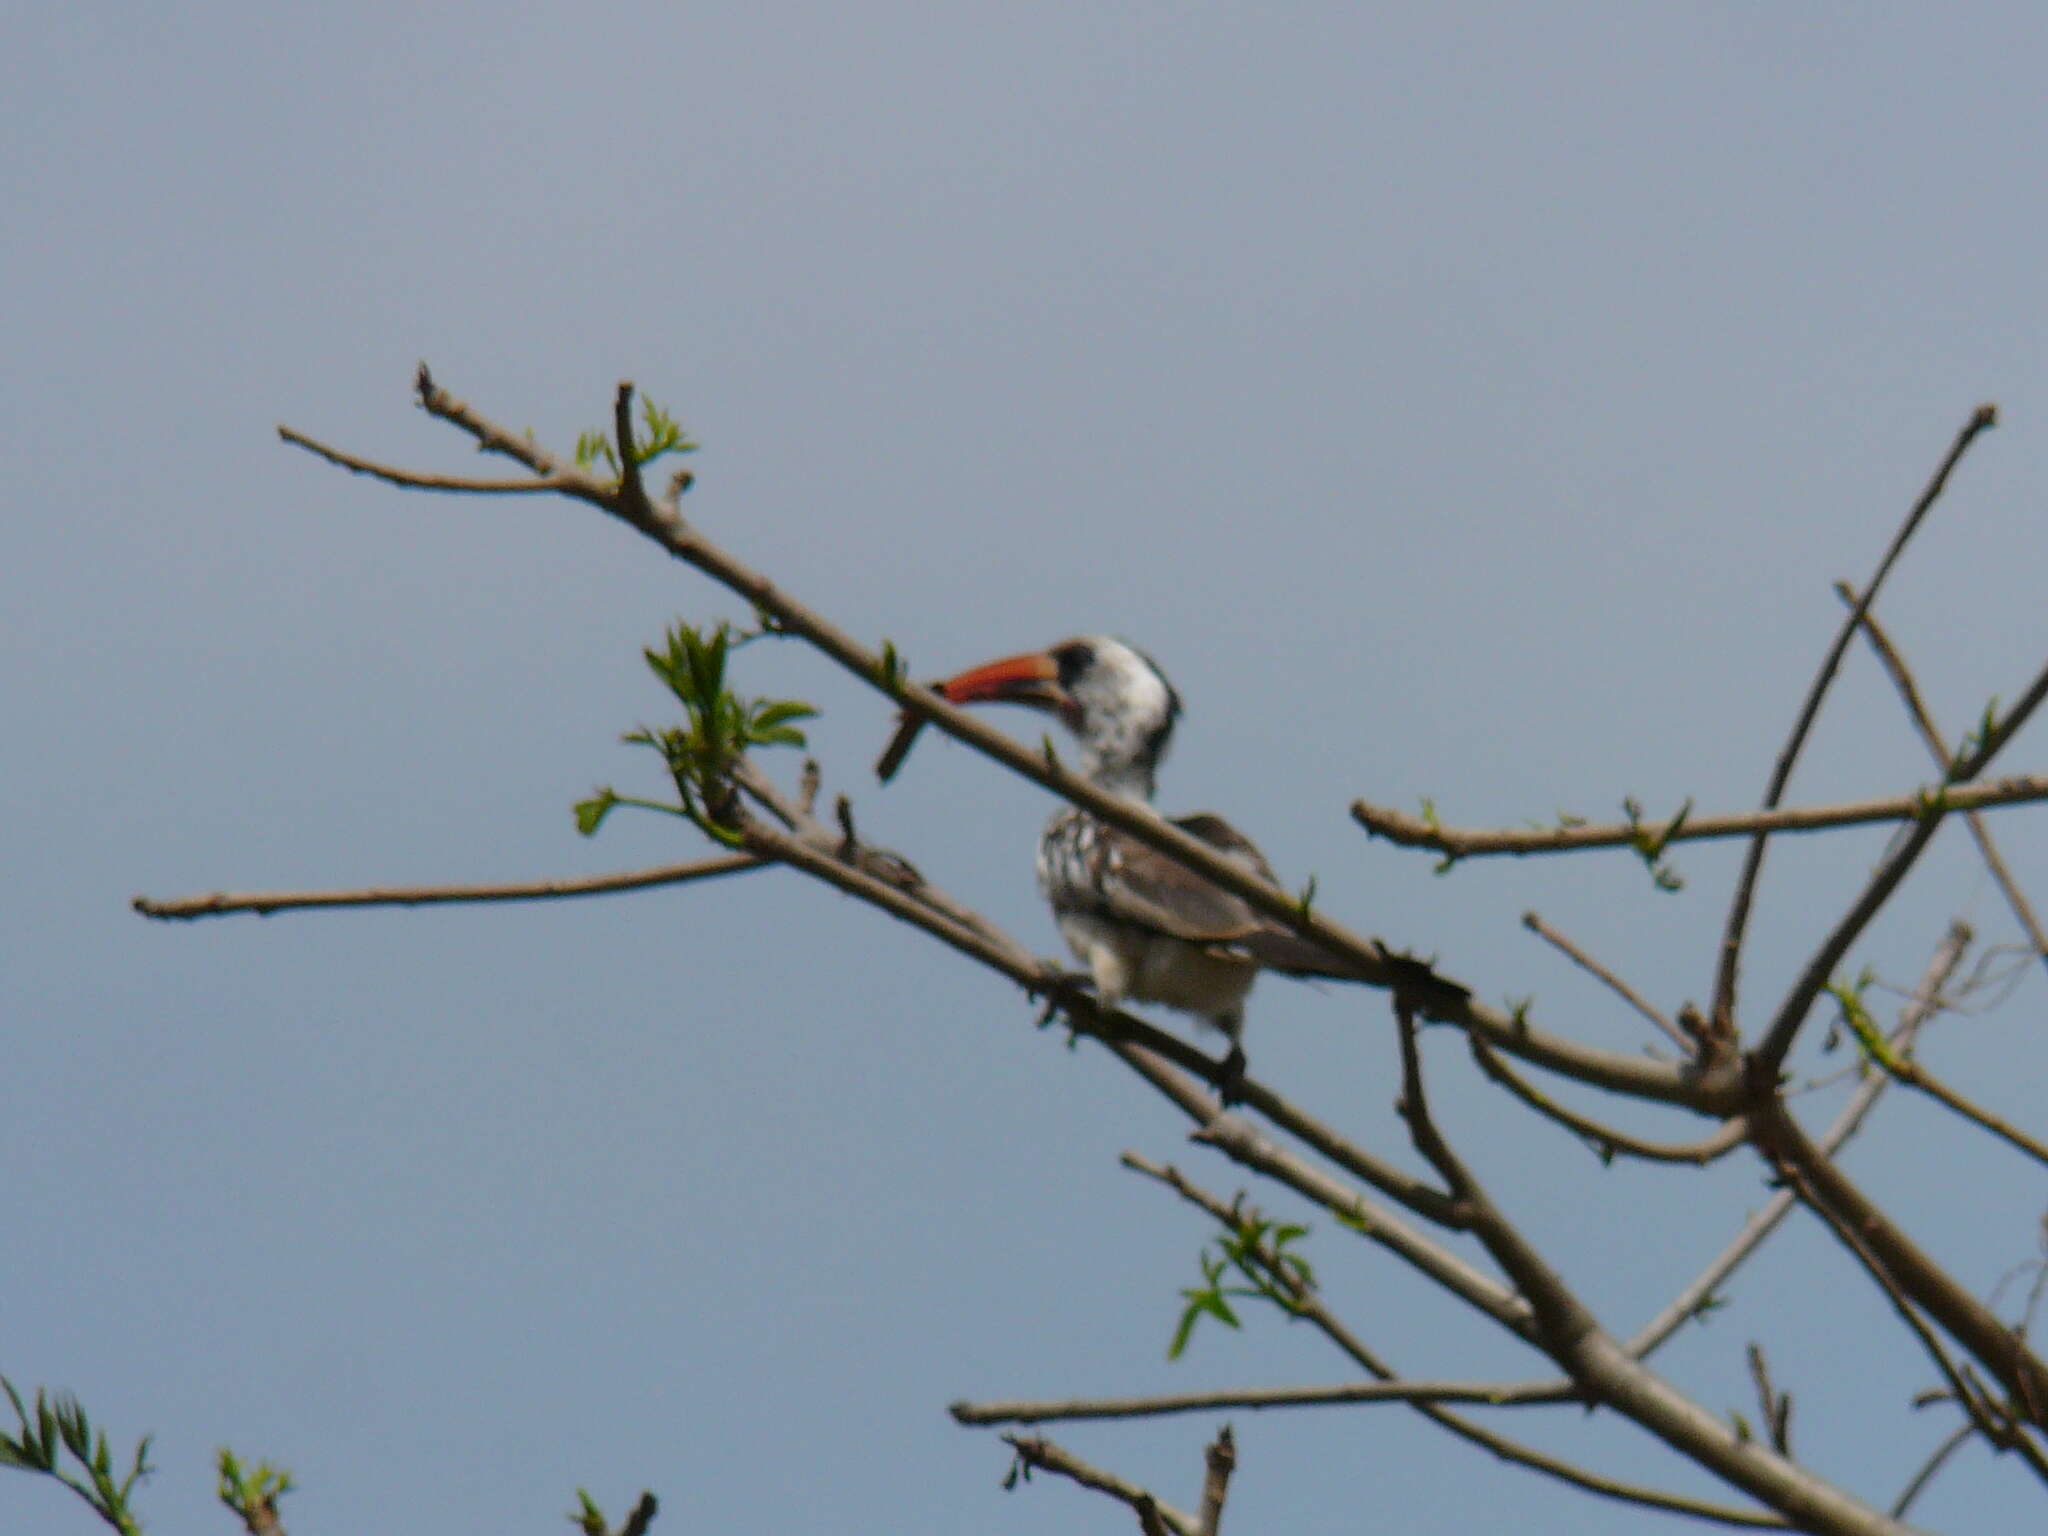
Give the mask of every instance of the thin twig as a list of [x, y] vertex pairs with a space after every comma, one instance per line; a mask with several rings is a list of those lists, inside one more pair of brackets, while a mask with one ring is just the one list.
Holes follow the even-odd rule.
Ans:
[[[1721, 1253], [1625, 1346], [1632, 1355], [1645, 1359], [1689, 1319], [1702, 1314], [1720, 1287], [1765, 1241], [1797, 1203], [1791, 1192], [1781, 1190], [1750, 1218]], [[1953, 923], [1934, 953], [1920, 983], [1903, 1010], [1892, 1038], [1895, 1048], [1909, 1050], [1921, 1027], [1939, 1010], [1942, 991], [1966, 952], [1971, 936], [1967, 925]], [[1890, 1083], [1889, 1077], [1875, 1073], [1868, 1075], [1818, 1143], [1830, 1157], [1855, 1135]]]
[[1544, 921], [1534, 910], [1524, 912], [1523, 924], [1605, 985], [1669, 1038], [1684, 1055], [1692, 1056], [1697, 1044], [1634, 989], [1567, 937]]
[[[1841, 627], [1819, 667], [1767, 784], [1761, 808], [1769, 811], [1779, 804], [1800, 752], [1859, 623], [1927, 512], [1933, 507], [1954, 468], [1977, 437], [1997, 423], [1996, 406], [1980, 405], [1957, 435], [1953, 445], [1902, 524], [1863, 591], [1862, 599]], [[1760, 830], [1752, 836], [1730, 906], [1717, 965], [1710, 1018], [1725, 1031], [1734, 1029], [1740, 953], [1769, 834]]]
[[1781, 1454], [1790, 1457], [1789, 1430], [1792, 1402], [1790, 1395], [1778, 1392], [1774, 1387], [1763, 1348], [1752, 1340], [1747, 1347], [1746, 1354], [1753, 1382], [1757, 1392], [1759, 1411], [1773, 1446]]
[[292, 910], [554, 900], [617, 893], [691, 882], [761, 868], [762, 861], [750, 855], [739, 854], [591, 878], [504, 884], [374, 888], [350, 891], [225, 893], [166, 901], [139, 896], [132, 900], [133, 909], [145, 916], [165, 920], [189, 920], [238, 913], [270, 914]]
[[403, 488], [433, 491], [492, 495], [561, 492], [568, 488], [565, 481], [550, 477], [499, 480], [439, 475], [401, 470], [348, 454], [280, 424], [276, 431], [282, 440], [306, 450], [334, 465]]
[[1478, 829], [1449, 827], [1390, 808], [1355, 800], [1350, 813], [1373, 835], [1403, 846], [1441, 853], [1453, 859], [1490, 856], [1528, 856], [1637, 846], [1641, 841], [1678, 843], [1782, 832], [1815, 832], [1863, 825], [1916, 822], [1928, 815], [1932, 798], [1951, 810], [1981, 810], [2036, 803], [2048, 798], [2048, 776], [2013, 776], [1969, 787], [1927, 788], [1908, 795], [1822, 806], [1785, 808], [1665, 822], [1579, 824], [1549, 828]]
[[1927, 1461], [1906, 1485], [1892, 1506], [1890, 1512], [1894, 1518], [1903, 1518], [1926, 1487], [1952, 1454], [1977, 1433], [1975, 1424], [1967, 1419], [1943, 1440]]
[[[1945, 767], [1953, 756], [1904, 659], [1876, 617], [1866, 606], [1862, 618], [1863, 632], [1894, 685], [1937, 766]], [[1963, 812], [1964, 819], [1987, 867], [2032, 946], [2034, 953], [2048, 965], [2048, 936], [1992, 838], [1986, 820], [1975, 810]], [[1855, 607], [1859, 597], [1849, 583], [1837, 581], [1834, 589], [1845, 604]]]
[[1136, 1512], [1148, 1504], [1159, 1519], [1178, 1536], [1199, 1536], [1200, 1526], [1194, 1518], [1156, 1499], [1147, 1490], [1088, 1464], [1044, 1436], [1003, 1435], [1002, 1440], [1014, 1450], [1020, 1464], [1028, 1470], [1050, 1472], [1124, 1503]]
[[2037, 1162], [2048, 1165], [2048, 1146], [1962, 1095], [1931, 1074], [1914, 1059], [1889, 1051], [1871, 1053], [1877, 1066], [1902, 1084], [1926, 1094], [1959, 1116], [1975, 1124]]
[[1476, 1036], [1467, 1036], [1468, 1048], [1483, 1071], [1527, 1106], [1583, 1139], [1604, 1162], [1611, 1162], [1616, 1155], [1626, 1155], [1649, 1161], [1706, 1166], [1745, 1142], [1747, 1132], [1746, 1123], [1741, 1117], [1732, 1118], [1710, 1137], [1687, 1143], [1662, 1143], [1636, 1137], [1558, 1104], [1509, 1066], [1501, 1055]]

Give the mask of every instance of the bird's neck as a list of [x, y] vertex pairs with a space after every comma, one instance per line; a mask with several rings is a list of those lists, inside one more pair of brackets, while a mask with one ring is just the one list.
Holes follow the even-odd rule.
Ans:
[[1151, 763], [1101, 756], [1091, 753], [1084, 756], [1081, 772], [1092, 784], [1108, 793], [1143, 803], [1151, 803], [1155, 790], [1154, 771]]

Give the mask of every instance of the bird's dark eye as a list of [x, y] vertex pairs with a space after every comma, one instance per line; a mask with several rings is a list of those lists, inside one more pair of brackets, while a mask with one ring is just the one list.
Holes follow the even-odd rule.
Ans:
[[1060, 646], [1052, 654], [1058, 670], [1058, 681], [1062, 688], [1071, 689], [1082, 675], [1093, 667], [1096, 659], [1093, 648], [1085, 642], [1075, 641]]

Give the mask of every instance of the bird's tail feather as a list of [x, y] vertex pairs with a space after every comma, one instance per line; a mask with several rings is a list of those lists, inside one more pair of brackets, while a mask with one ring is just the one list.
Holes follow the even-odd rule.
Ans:
[[1297, 978], [1344, 981], [1385, 987], [1407, 996], [1427, 1011], [1460, 1005], [1470, 997], [1468, 989], [1437, 974], [1427, 960], [1382, 949], [1380, 963], [1371, 967], [1349, 964], [1304, 937], [1276, 928], [1261, 930], [1237, 942], [1264, 968]]

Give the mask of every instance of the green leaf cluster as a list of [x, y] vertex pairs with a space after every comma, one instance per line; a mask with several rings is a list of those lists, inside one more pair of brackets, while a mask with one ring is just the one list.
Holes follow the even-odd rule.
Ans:
[[[601, 1508], [587, 1490], [580, 1488], [576, 1490], [580, 1507], [566, 1518], [586, 1536], [613, 1536], [612, 1530]], [[643, 1493], [623, 1524], [618, 1529], [617, 1536], [645, 1536], [658, 1510], [658, 1502], [651, 1493]]]
[[1664, 850], [1685, 826], [1693, 810], [1693, 801], [1688, 797], [1673, 818], [1655, 834], [1643, 824], [1641, 804], [1632, 797], [1623, 800], [1623, 807], [1631, 833], [1630, 844], [1650, 872], [1655, 888], [1667, 892], [1676, 892], [1683, 888], [1684, 880], [1673, 866], [1663, 860]]
[[1854, 982], [1830, 981], [1825, 989], [1837, 1005], [1839, 1025], [1846, 1026], [1853, 1035], [1867, 1061], [1889, 1073], [1900, 1071], [1900, 1059], [1869, 1010], [1864, 996], [1875, 981], [1873, 972], [1866, 970]]
[[1185, 1304], [1168, 1350], [1168, 1359], [1178, 1359], [1184, 1352], [1200, 1319], [1207, 1316], [1236, 1331], [1242, 1325], [1231, 1304], [1233, 1300], [1264, 1301], [1290, 1317], [1302, 1315], [1304, 1301], [1316, 1286], [1313, 1271], [1307, 1260], [1289, 1246], [1308, 1236], [1308, 1227], [1248, 1217], [1197, 1255], [1203, 1283], [1180, 1291]]
[[[666, 455], [695, 453], [699, 447], [667, 411], [650, 400], [642, 398], [642, 426], [627, 447], [634, 467], [642, 467]], [[587, 471], [602, 461], [615, 478], [620, 474], [620, 461], [610, 433], [592, 429], [579, 434], [575, 452], [575, 463]]]
[[249, 1530], [274, 1527], [278, 1500], [295, 1487], [291, 1472], [262, 1461], [246, 1471], [231, 1450], [223, 1446], [217, 1457], [217, 1491], [220, 1502], [241, 1519]]
[[[109, 1525], [124, 1536], [139, 1536], [141, 1528], [129, 1505], [135, 1486], [153, 1470], [147, 1459], [152, 1436], [142, 1438], [125, 1475], [117, 1482], [111, 1448], [104, 1430], [95, 1430], [80, 1402], [68, 1395], [51, 1396], [38, 1388], [32, 1413], [11, 1382], [0, 1376], [0, 1382], [19, 1422], [17, 1434], [0, 1434], [0, 1465], [51, 1476], [71, 1489]], [[65, 1453], [77, 1464], [78, 1473], [65, 1470]]]
[[756, 747], [805, 746], [806, 738], [796, 723], [815, 716], [817, 711], [805, 702], [744, 697], [727, 687], [727, 669], [731, 651], [768, 631], [746, 633], [722, 621], [704, 630], [680, 623], [668, 629], [663, 647], [642, 652], [649, 667], [684, 709], [682, 726], [640, 728], [623, 738], [627, 743], [647, 747], [660, 755], [677, 789], [679, 804], [671, 806], [625, 797], [607, 786], [574, 807], [578, 829], [593, 836], [613, 809], [624, 804], [680, 815], [729, 847], [738, 845], [731, 774], [744, 754]]

